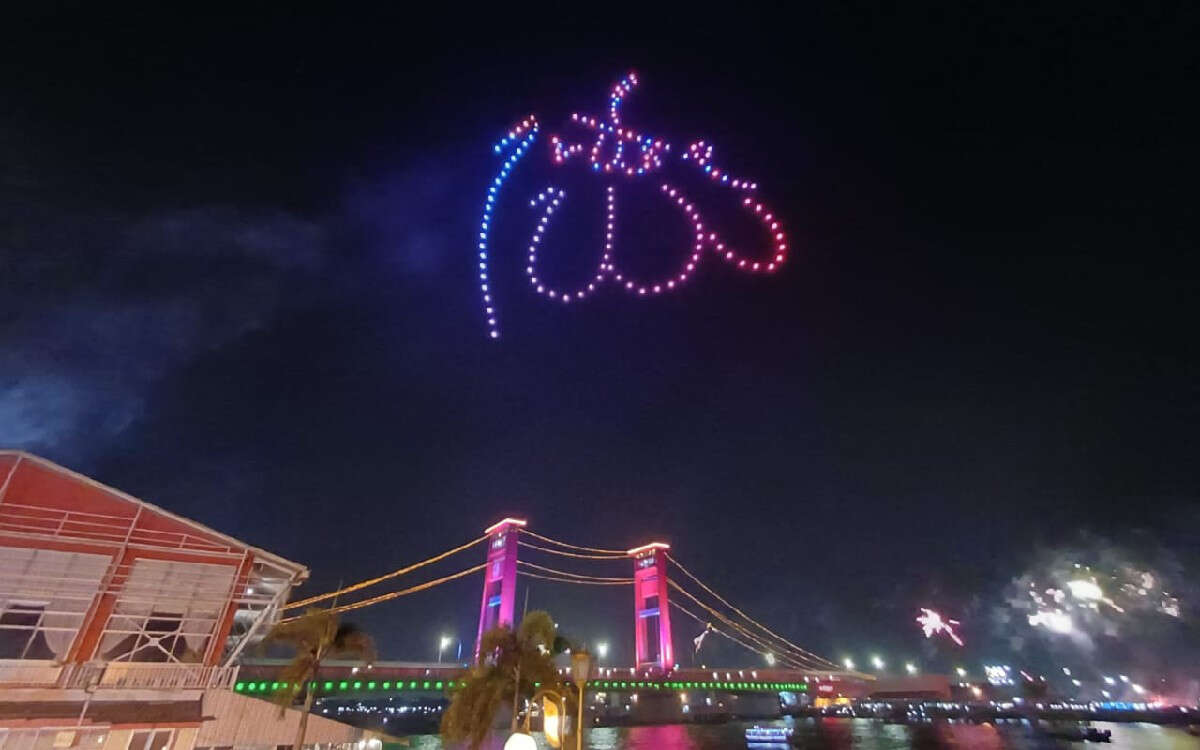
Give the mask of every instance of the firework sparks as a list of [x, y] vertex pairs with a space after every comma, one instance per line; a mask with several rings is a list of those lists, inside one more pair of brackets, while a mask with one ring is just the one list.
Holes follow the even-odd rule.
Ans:
[[916, 618], [916, 622], [920, 624], [926, 638], [930, 638], [939, 633], [944, 633], [959, 646], [964, 646], [963, 642], [954, 630], [954, 626], [960, 625], [959, 621], [943, 618], [941, 614], [931, 609], [921, 607], [921, 614]]

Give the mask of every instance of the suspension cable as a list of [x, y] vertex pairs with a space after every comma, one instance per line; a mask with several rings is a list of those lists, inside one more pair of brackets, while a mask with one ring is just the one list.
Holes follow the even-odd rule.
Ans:
[[788, 646], [793, 651], [808, 658], [837, 669], [841, 669], [836, 664], [798, 646], [751, 617], [722, 597], [701, 581], [669, 553], [664, 553], [668, 560], [681, 570], [688, 577], [716, 599], [762, 630]]
[[624, 583], [632, 583], [634, 578], [616, 577], [604, 577], [578, 574], [546, 567], [518, 559], [517, 564], [520, 566], [532, 568], [544, 572], [567, 577], [583, 580], [604, 581]]
[[589, 559], [612, 560], [629, 560], [628, 556], [622, 553], [621, 555], [605, 554], [584, 554], [568, 552], [538, 545], [522, 541], [518, 541], [518, 545], [552, 554], [574, 558]]
[[403, 575], [420, 568], [439, 561], [473, 546], [487, 539], [486, 535], [422, 561], [396, 570], [385, 575], [370, 579], [324, 594], [311, 597], [284, 605], [283, 610], [293, 609], [325, 600], [337, 596], [359, 590], [383, 581]]
[[[741, 647], [762, 656], [778, 659], [785, 666], [796, 666], [786, 659], [771, 652], [762, 652], [737, 636], [733, 636], [721, 629], [697, 616], [695, 612], [690, 611], [676, 601], [671, 601], [671, 606], [682, 612], [716, 634], [736, 643]], [[799, 666], [802, 671], [809, 670], [810, 667]]]
[[[322, 611], [344, 612], [359, 609], [378, 603], [425, 590], [449, 581], [457, 579], [480, 571], [487, 567], [486, 562], [470, 568], [402, 590], [381, 595], [357, 602]], [[298, 619], [303, 615], [297, 615], [280, 621], [289, 622]]]
[[765, 656], [774, 656], [769, 652], [764, 652], [717, 628], [710, 622], [704, 620], [674, 601], [669, 601], [669, 604], [676, 609], [712, 631], [738, 644], [750, 651]]
[[794, 666], [810, 669], [823, 669], [818, 663], [814, 664], [809, 660], [786, 651], [781, 651], [773, 644], [752, 633], [717, 610], [706, 604], [684, 589], [675, 581], [668, 579], [670, 586], [687, 597], [726, 625], [735, 630], [760, 647], [769, 651], [773, 651], [778, 658], [792, 662]]
[[614, 586], [631, 585], [634, 579], [629, 579], [622, 581], [580, 580], [543, 575], [523, 570], [518, 570], [518, 575], [522, 576], [572, 584], [589, 585]]
[[543, 536], [524, 527], [520, 532], [545, 542], [569, 549], [579, 550], [587, 552], [603, 553], [604, 554], [626, 556], [627, 554], [625, 550], [617, 550], [574, 545]]

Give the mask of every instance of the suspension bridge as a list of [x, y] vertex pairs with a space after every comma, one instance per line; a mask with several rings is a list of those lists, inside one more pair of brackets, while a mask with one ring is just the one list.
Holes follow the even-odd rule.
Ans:
[[[756, 696], [769, 697], [777, 710], [779, 699], [806, 702], [816, 697], [858, 694], [872, 676], [851, 671], [800, 646], [758, 620], [703, 581], [673, 555], [669, 544], [657, 540], [626, 550], [572, 544], [537, 533], [522, 519], [506, 518], [488, 527], [480, 537], [394, 571], [283, 605], [288, 620], [299, 616], [305, 608], [325, 606], [337, 612], [349, 612], [415, 594], [459, 579], [482, 573], [476, 648], [483, 633], [499, 625], [513, 626], [518, 577], [589, 586], [626, 586], [632, 589], [634, 664], [623, 667], [599, 667], [588, 682], [588, 689], [614, 695], [618, 705], [632, 694], [634, 703], [667, 695], [687, 713], [688, 693], [705, 695], [705, 706], [752, 702]], [[364, 670], [350, 665], [328, 665], [308, 687], [323, 699], [363, 699], [401, 695], [416, 699], [440, 695], [457, 687], [462, 665], [418, 662], [379, 662]], [[704, 635], [712, 633], [755, 655], [754, 666], [710, 668], [682, 667], [677, 663], [671, 625], [672, 612], [696, 622]], [[465, 555], [485, 545], [484, 559], [451, 574], [371, 596], [368, 590], [448, 559]], [[279, 668], [269, 663], [247, 664], [235, 689], [249, 693], [270, 693], [290, 686], [271, 679]], [[562, 564], [584, 569], [600, 562], [624, 561], [632, 567], [629, 576], [602, 575], [563, 569], [522, 559], [523, 554], [538, 559], [548, 556], [571, 561]]]

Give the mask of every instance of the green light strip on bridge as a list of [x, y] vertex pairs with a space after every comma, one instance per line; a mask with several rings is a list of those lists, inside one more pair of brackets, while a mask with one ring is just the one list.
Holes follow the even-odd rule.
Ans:
[[[669, 689], [746, 690], [769, 691], [808, 691], [808, 683], [742, 682], [652, 682], [602, 681], [588, 681], [588, 687], [594, 689]], [[367, 691], [381, 690], [392, 692], [411, 690], [456, 690], [462, 685], [455, 681], [398, 681], [394, 683], [388, 681], [380, 683], [369, 681], [364, 684]], [[235, 692], [256, 693], [271, 693], [291, 687], [289, 682], [239, 681], [234, 686]], [[338, 681], [336, 692], [356, 691], [361, 692], [364, 687], [363, 681]], [[335, 692], [334, 681], [319, 683], [314, 681], [308, 683], [309, 690], [326, 693]]]

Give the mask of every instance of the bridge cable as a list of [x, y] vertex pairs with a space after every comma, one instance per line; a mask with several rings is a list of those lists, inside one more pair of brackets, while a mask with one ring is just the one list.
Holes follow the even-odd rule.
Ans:
[[577, 580], [543, 575], [523, 570], [519, 570], [518, 575], [522, 576], [572, 584], [589, 585], [615, 586], [630, 585], [633, 583], [633, 578], [626, 581], [607, 581]]
[[669, 604], [676, 609], [717, 634], [730, 640], [752, 652], [756, 653], [763, 656], [774, 656], [773, 652], [764, 652], [717, 628], [710, 622], [706, 621], [685, 608], [674, 601], [669, 601]]
[[522, 541], [518, 541], [518, 545], [552, 554], [574, 558], [589, 559], [612, 560], [629, 560], [628, 556], [623, 553], [619, 555], [607, 554], [584, 554], [568, 552], [545, 547]]
[[623, 577], [604, 577], [578, 574], [546, 567], [522, 560], [517, 560], [518, 565], [535, 569], [544, 572], [577, 579], [585, 580], [602, 581], [622, 583], [632, 583], [634, 579], [631, 577], [627, 578]]
[[698, 605], [710, 613], [723, 623], [732, 628], [759, 646], [773, 652], [779, 658], [789, 660], [804, 668], [816, 670], [828, 670], [821, 663], [793, 654], [786, 650], [780, 650], [776, 645], [769, 642], [756, 635], [732, 620], [722, 613], [706, 604], [684, 589], [675, 580], [667, 579], [670, 586], [686, 596]]
[[356, 591], [386, 580], [400, 576], [443, 559], [473, 546], [487, 539], [486, 535], [422, 561], [396, 570], [385, 575], [370, 579], [324, 594], [311, 597], [284, 605], [282, 609], [286, 611], [318, 602], [340, 595]]
[[[470, 568], [402, 590], [380, 595], [364, 600], [322, 611], [344, 612], [364, 608], [371, 605], [428, 589], [449, 581], [463, 577], [480, 571], [487, 567], [486, 562]], [[281, 621], [288, 622], [298, 619], [302, 616], [298, 615]]]
[[588, 552], [602, 553], [617, 556], [627, 556], [627, 551], [590, 547], [570, 544], [547, 537], [541, 535], [526, 528], [522, 528], [521, 533], [531, 536], [545, 542], [566, 548]]
[[701, 581], [669, 553], [664, 553], [668, 560], [681, 570], [688, 577], [716, 599], [762, 630], [788, 646], [794, 651], [816, 661], [827, 665], [835, 669], [841, 669], [835, 663], [806, 650], [798, 646], [751, 617], [722, 597]]

